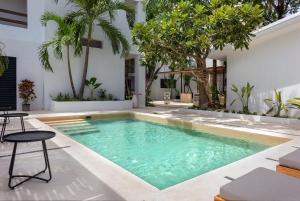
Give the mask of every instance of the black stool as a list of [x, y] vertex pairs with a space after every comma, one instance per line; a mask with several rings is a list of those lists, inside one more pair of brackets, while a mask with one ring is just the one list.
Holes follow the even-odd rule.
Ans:
[[[38, 179], [43, 181], [48, 182], [50, 181], [52, 177], [51, 172], [49, 160], [47, 150], [46, 143], [45, 141], [54, 137], [55, 137], [55, 133], [50, 131], [24, 131], [26, 132], [21, 132], [10, 134], [3, 137], [4, 141], [9, 142], [13, 142], [14, 144], [11, 160], [9, 170], [9, 182], [8, 184], [9, 188], [13, 189], [23, 183], [31, 179]], [[13, 172], [15, 159], [17, 147], [17, 144], [20, 143], [36, 142], [41, 140], [42, 144], [45, 163], [45, 168], [41, 171], [33, 175], [13, 175]], [[11, 184], [12, 179], [15, 178], [19, 178], [22, 177], [26, 178], [26, 179], [14, 185]], [[49, 175], [49, 179], [45, 179], [37, 176], [41, 174], [41, 173], [45, 173], [48, 169]]]

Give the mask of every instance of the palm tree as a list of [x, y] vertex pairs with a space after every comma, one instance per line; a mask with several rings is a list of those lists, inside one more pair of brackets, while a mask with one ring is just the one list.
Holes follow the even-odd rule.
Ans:
[[49, 61], [49, 55], [48, 48], [52, 47], [55, 58], [62, 60], [63, 58], [63, 53], [64, 47], [66, 47], [67, 55], [67, 62], [69, 78], [72, 90], [73, 96], [77, 98], [77, 95], [72, 75], [70, 60], [70, 47], [74, 47], [74, 55], [77, 56], [81, 55], [82, 50], [82, 46], [78, 40], [77, 36], [74, 34], [77, 29], [77, 24], [73, 21], [68, 18], [59, 16], [54, 13], [50, 12], [45, 12], [41, 18], [41, 22], [45, 27], [49, 21], [54, 21], [58, 26], [57, 30], [53, 37], [50, 41], [46, 42], [40, 46], [39, 51], [39, 58], [45, 70], [49, 70], [49, 71], [53, 72], [53, 69]]
[[3, 44], [5, 43], [0, 42], [0, 76], [4, 73], [8, 66], [8, 60], [3, 50], [5, 45]]
[[85, 83], [86, 79], [88, 70], [89, 60], [90, 44], [92, 40], [92, 35], [94, 28], [94, 24], [100, 27], [106, 35], [110, 41], [114, 54], [118, 54], [121, 53], [121, 57], [127, 55], [130, 47], [125, 37], [118, 28], [114, 27], [112, 23], [115, 17], [115, 11], [119, 10], [123, 10], [130, 13], [134, 10], [126, 3], [113, 0], [69, 0], [68, 2], [75, 6], [77, 10], [68, 14], [68, 18], [72, 19], [82, 26], [76, 32], [78, 38], [86, 34], [87, 36], [87, 43], [85, 51], [85, 55], [84, 66], [79, 94], [79, 98], [83, 98]]

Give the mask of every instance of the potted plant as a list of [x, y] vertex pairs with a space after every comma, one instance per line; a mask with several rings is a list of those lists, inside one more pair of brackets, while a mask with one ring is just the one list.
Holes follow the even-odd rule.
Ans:
[[18, 84], [19, 94], [19, 96], [22, 100], [23, 98], [22, 109], [24, 111], [29, 111], [30, 109], [30, 102], [34, 100], [36, 97], [34, 90], [34, 82], [27, 79], [23, 80], [20, 80], [22, 81]]

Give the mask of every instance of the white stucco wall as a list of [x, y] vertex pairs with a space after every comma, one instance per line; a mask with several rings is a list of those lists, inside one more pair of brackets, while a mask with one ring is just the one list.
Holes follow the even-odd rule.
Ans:
[[44, 11], [44, 1], [46, 0], [27, 0], [27, 24], [28, 22], [27, 28], [23, 28], [12, 26], [0, 24], [0, 39], [4, 38], [5, 39], [9, 39], [21, 41], [40, 42], [43, 40], [43, 29], [40, 22], [40, 17]]
[[[63, 15], [75, 8], [65, 5], [66, 1], [62, 0], [56, 5], [53, 0], [28, 0], [27, 11], [28, 9], [28, 28], [22, 28], [0, 24], [0, 41], [4, 42], [6, 46], [5, 50], [8, 56], [17, 57], [17, 80], [28, 79], [35, 81], [36, 87], [36, 92], [38, 97], [32, 105], [32, 110], [50, 109], [51, 100], [51, 96], [56, 96], [59, 92], [72, 94], [67, 71], [66, 59], [59, 61], [51, 57], [50, 61], [54, 70], [54, 73], [44, 71], [38, 59], [38, 47], [45, 41], [51, 39], [56, 28], [56, 24], [50, 21], [46, 28], [41, 26], [40, 19], [41, 15], [47, 10], [55, 12], [58, 14]], [[97, 77], [99, 82], [103, 83], [101, 87], [107, 90], [107, 93], [110, 93], [120, 100], [124, 100], [125, 82], [125, 59], [113, 54], [110, 42], [100, 29], [96, 27], [94, 32], [93, 39], [103, 41], [103, 49], [91, 48], [88, 73], [87, 78], [93, 77]], [[119, 28], [131, 44], [131, 35], [126, 16], [124, 12], [118, 12], [114, 21], [114, 25]], [[71, 58], [73, 76], [77, 90], [78, 92], [81, 80], [81, 76], [83, 68], [83, 57], [79, 58]], [[138, 77], [138, 91], [140, 94], [144, 84], [144, 78]], [[143, 69], [138, 71], [138, 76], [143, 76]], [[18, 109], [21, 109], [21, 101], [18, 97]], [[131, 52], [138, 56], [136, 51], [133, 47]], [[88, 95], [90, 91], [86, 90], [84, 94]]]
[[295, 23], [287, 29], [282, 29], [279, 31], [274, 31], [270, 34], [266, 34], [265, 36], [260, 36], [251, 43], [249, 50], [237, 51], [227, 56], [227, 108], [238, 110], [240, 110], [240, 105], [236, 104], [230, 107], [230, 102], [237, 96], [230, 90], [232, 83], [240, 87], [244, 85], [248, 82], [255, 86], [254, 88], [253, 95], [250, 101], [250, 110], [253, 112], [266, 112], [267, 107], [264, 103], [264, 98], [272, 97], [274, 93], [273, 90], [278, 89], [282, 91], [282, 96], [284, 101], [294, 97], [300, 97], [300, 80], [299, 76], [300, 72], [299, 63], [300, 41], [300, 23]]
[[[40, 66], [40, 63], [36, 54], [37, 49], [39, 45], [38, 43], [23, 41], [12, 40], [4, 39], [0, 39], [1, 42], [5, 43], [6, 47], [4, 48], [7, 56], [17, 57], [17, 81], [16, 86], [22, 79], [28, 79], [34, 81], [35, 85], [35, 91], [37, 98], [31, 106], [31, 110], [41, 110], [43, 107], [43, 71]], [[18, 96], [18, 88], [17, 90], [17, 109], [21, 111], [22, 100]]]

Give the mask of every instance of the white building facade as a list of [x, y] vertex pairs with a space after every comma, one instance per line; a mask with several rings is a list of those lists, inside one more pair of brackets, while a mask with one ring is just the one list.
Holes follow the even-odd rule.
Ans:
[[[279, 89], [282, 93], [283, 102], [295, 97], [300, 97], [300, 80], [299, 76], [300, 70], [299, 62], [300, 42], [300, 13], [298, 13], [266, 26], [255, 32], [255, 36], [250, 44], [249, 50], [235, 51], [230, 47], [226, 47], [223, 51], [215, 51], [211, 53], [210, 57], [227, 61], [227, 108], [232, 110], [241, 111], [241, 106], [238, 102], [231, 106], [230, 103], [236, 98], [236, 94], [231, 91], [232, 84], [234, 84], [240, 88], [248, 82], [255, 86], [249, 103], [250, 111], [253, 112], [264, 113], [268, 110], [268, 106], [266, 105], [264, 100], [270, 97], [274, 97], [274, 89]], [[294, 111], [291, 111], [290, 115], [293, 115]]]
[[[32, 110], [49, 110], [51, 106], [51, 99], [60, 93], [64, 93], [72, 94], [67, 69], [67, 60], [59, 61], [51, 56], [50, 62], [54, 70], [54, 73], [44, 71], [38, 57], [38, 49], [41, 44], [51, 39], [56, 29], [55, 23], [51, 22], [45, 27], [41, 26], [40, 17], [46, 11], [51, 11], [60, 15], [64, 15], [73, 9], [70, 5], [66, 5], [66, 0], [60, 0], [57, 5], [53, 0], [11, 0], [9, 1], [0, 1], [0, 8], [13, 12], [9, 13], [1, 13], [8, 19], [12, 19], [12, 22], [0, 22], [0, 41], [5, 44], [5, 52], [7, 56], [16, 57], [17, 64], [16, 67], [16, 86], [22, 79], [28, 79], [35, 82], [35, 90], [37, 98], [31, 105]], [[90, 53], [89, 66], [87, 78], [95, 77], [102, 83], [101, 87], [118, 99], [125, 100], [125, 59], [118, 55], [114, 55], [109, 41], [101, 29], [95, 26], [93, 38], [102, 42], [102, 48], [91, 48]], [[134, 59], [135, 63], [134, 78], [135, 82], [134, 93], [139, 94], [139, 107], [145, 106], [144, 100], [145, 90], [145, 69], [139, 64], [139, 54], [136, 49], [132, 44], [131, 33], [126, 16], [125, 11], [118, 11], [115, 19], [113, 23], [126, 37], [132, 47], [128, 58]], [[80, 57], [76, 58], [72, 57], [71, 62], [73, 77], [77, 91], [79, 90], [83, 68], [84, 57]], [[141, 21], [145, 20], [145, 15], [139, 0], [130, 2], [136, 7], [136, 21]], [[18, 96], [18, 91], [16, 91], [17, 97], [17, 110], [21, 109], [22, 100]], [[14, 15], [15, 11], [18, 15], [23, 12], [24, 16]], [[85, 95], [88, 96], [88, 90], [85, 90]]]

